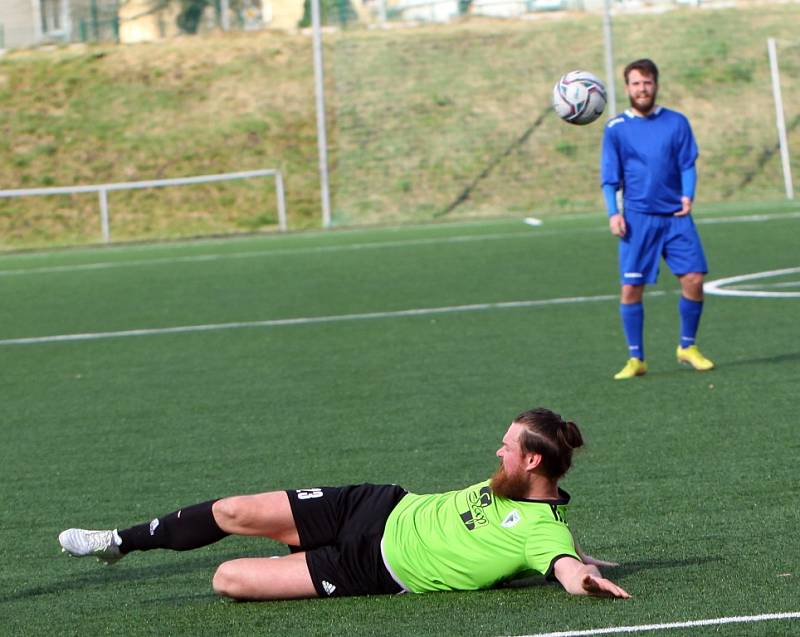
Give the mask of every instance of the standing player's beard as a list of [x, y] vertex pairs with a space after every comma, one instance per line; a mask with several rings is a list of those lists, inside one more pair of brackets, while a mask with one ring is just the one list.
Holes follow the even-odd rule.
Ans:
[[648, 113], [654, 108], [657, 94], [655, 90], [650, 97], [646, 105], [639, 105], [634, 98], [635, 97], [629, 95], [629, 101], [631, 106], [638, 111], [644, 113]]
[[490, 479], [490, 486], [494, 494], [509, 499], [525, 499], [528, 493], [529, 487], [527, 477], [524, 472], [511, 475], [506, 472], [502, 463]]

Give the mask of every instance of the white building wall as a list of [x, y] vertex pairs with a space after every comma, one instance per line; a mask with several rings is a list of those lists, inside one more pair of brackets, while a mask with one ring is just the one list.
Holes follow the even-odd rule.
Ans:
[[41, 39], [41, 19], [38, 0], [1, 0], [0, 5], [0, 27], [2, 31], [3, 47], [8, 48], [13, 48], [33, 45]]

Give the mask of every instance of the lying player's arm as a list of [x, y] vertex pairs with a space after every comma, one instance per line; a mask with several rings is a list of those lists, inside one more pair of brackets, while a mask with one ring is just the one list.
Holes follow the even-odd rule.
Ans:
[[585, 553], [579, 545], [573, 534], [573, 541], [576, 552], [583, 563], [589, 565], [593, 565], [599, 567], [614, 567], [619, 566], [619, 563], [611, 561], [601, 560], [593, 557]]
[[623, 589], [610, 580], [603, 577], [595, 564], [586, 564], [572, 557], [566, 556], [558, 559], [554, 565], [554, 575], [568, 593], [576, 595], [592, 595], [596, 596], [622, 598], [626, 599], [631, 596]]

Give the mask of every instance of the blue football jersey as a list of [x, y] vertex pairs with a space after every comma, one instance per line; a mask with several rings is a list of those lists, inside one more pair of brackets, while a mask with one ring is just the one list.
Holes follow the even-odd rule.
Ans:
[[681, 173], [693, 167], [698, 155], [698, 149], [688, 119], [681, 113], [659, 106], [652, 114], [645, 118], [635, 116], [630, 109], [607, 122], [604, 132], [600, 168], [602, 185], [622, 189], [624, 209], [628, 211], [649, 214], [672, 214], [682, 209], [682, 190]]

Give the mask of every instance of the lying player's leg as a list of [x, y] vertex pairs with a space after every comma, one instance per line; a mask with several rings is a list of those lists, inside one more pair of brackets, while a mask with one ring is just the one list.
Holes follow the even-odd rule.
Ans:
[[265, 600], [307, 598], [318, 596], [307, 565], [305, 553], [297, 553], [277, 558], [245, 558], [232, 560], [219, 565], [213, 579], [213, 588], [217, 594], [239, 600]]
[[294, 517], [286, 490], [258, 494], [228, 497], [216, 501], [213, 506], [214, 518], [220, 529], [230, 534], [267, 537], [288, 545], [296, 546], [300, 543]]
[[209, 501], [183, 508], [141, 524], [120, 530], [101, 530], [69, 529], [59, 534], [59, 541], [64, 551], [75, 557], [94, 556], [107, 563], [112, 563], [130, 552], [139, 550], [168, 549], [180, 551], [196, 549], [216, 542], [231, 534], [263, 536], [292, 545], [298, 544], [298, 535], [286, 492], [279, 491], [246, 496], [238, 496]]

